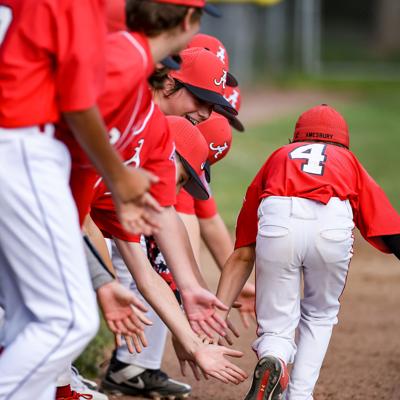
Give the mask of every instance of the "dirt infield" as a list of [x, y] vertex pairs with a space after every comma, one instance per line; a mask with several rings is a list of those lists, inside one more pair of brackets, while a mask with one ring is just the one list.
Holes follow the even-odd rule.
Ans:
[[[335, 327], [329, 351], [322, 369], [315, 393], [314, 400], [400, 400], [400, 263], [392, 256], [383, 255], [357, 237], [354, 257], [350, 269], [347, 286], [342, 299], [342, 307], [339, 316], [339, 324]], [[192, 400], [229, 400], [242, 399], [248, 388], [250, 380], [238, 386], [222, 384], [212, 380], [197, 382], [191, 378], [186, 379], [193, 387]], [[237, 363], [251, 375], [256, 360], [250, 346], [255, 336], [255, 326], [247, 331], [241, 328], [242, 334], [235, 347], [243, 351], [246, 355]], [[172, 348], [169, 343], [165, 356], [163, 367], [173, 378], [182, 379]], [[209, 256], [204, 252], [202, 265], [207, 265], [206, 274], [209, 282], [215, 286], [218, 278], [217, 268], [212, 267]], [[118, 399], [130, 400], [130, 396]], [[234, 319], [240, 327], [236, 314]]]

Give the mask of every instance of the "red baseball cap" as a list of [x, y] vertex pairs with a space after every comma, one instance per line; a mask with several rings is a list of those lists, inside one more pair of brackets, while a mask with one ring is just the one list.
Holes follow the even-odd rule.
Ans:
[[[238, 113], [241, 106], [241, 93], [239, 87], [227, 87], [225, 91], [224, 97], [234, 108]], [[232, 127], [233, 127], [240, 132], [244, 132], [245, 130], [244, 126], [240, 120], [236, 116], [222, 108], [217, 106], [215, 107], [215, 111], [227, 118]]]
[[232, 129], [226, 118], [214, 112], [207, 120], [197, 125], [198, 128], [204, 137], [208, 145], [208, 156], [207, 160], [210, 166], [223, 159], [228, 153], [231, 147], [232, 139]]
[[[188, 48], [200, 47], [208, 50], [215, 54], [222, 62], [226, 67], [229, 71], [229, 57], [226, 49], [222, 42], [215, 37], [210, 35], [200, 33], [200, 34], [195, 35], [189, 43], [187, 47]], [[229, 80], [227, 80], [227, 86], [237, 87], [238, 83], [237, 79], [228, 71]]]
[[203, 48], [190, 48], [182, 51], [180, 54], [182, 61], [180, 70], [171, 72], [170, 76], [179, 81], [196, 97], [206, 102], [214, 105], [218, 105], [230, 112], [236, 115], [237, 111], [232, 106], [223, 96], [227, 85], [228, 77], [226, 68], [219, 58], [211, 52]]
[[206, 3], [206, 1], [204, 0], [152, 0], [155, 2], [162, 3], [166, 3], [180, 5], [197, 8], [201, 8], [207, 13], [212, 16], [217, 17], [221, 17], [222, 15], [221, 11], [216, 7], [210, 4]]
[[170, 130], [175, 140], [176, 151], [180, 157], [182, 163], [185, 169], [190, 176], [189, 180], [184, 186], [187, 192], [195, 198], [202, 200], [205, 200], [209, 198], [209, 194], [205, 182], [201, 179], [204, 175], [204, 169], [208, 154], [208, 146], [206, 141], [197, 127], [190, 123], [186, 118], [175, 116], [166, 116]]
[[312, 140], [332, 142], [344, 145], [345, 147], [349, 148], [349, 130], [346, 122], [342, 115], [333, 108], [326, 104], [322, 104], [308, 110], [301, 114], [296, 124], [293, 138], [293, 142]]

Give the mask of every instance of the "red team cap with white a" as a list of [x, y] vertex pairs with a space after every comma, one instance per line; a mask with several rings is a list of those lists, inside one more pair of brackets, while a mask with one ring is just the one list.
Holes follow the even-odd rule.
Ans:
[[205, 184], [201, 177], [204, 177], [204, 169], [208, 154], [208, 146], [206, 141], [200, 132], [199, 129], [189, 122], [186, 118], [174, 116], [168, 116], [167, 119], [170, 130], [175, 140], [176, 151], [180, 157], [183, 165], [190, 177], [189, 181], [184, 186], [185, 190], [195, 198], [202, 200], [206, 200], [209, 198], [209, 194]]
[[301, 114], [296, 124], [293, 138], [293, 142], [316, 140], [337, 143], [349, 148], [349, 131], [347, 123], [340, 113], [326, 104], [321, 104], [310, 109]]
[[[193, 48], [198, 47], [203, 48], [210, 51], [218, 57], [226, 67], [227, 70], [229, 70], [229, 59], [228, 54], [225, 47], [220, 40], [213, 36], [205, 34], [196, 34], [188, 44], [187, 48]], [[228, 76], [227, 85], [233, 87], [237, 87], [238, 83], [237, 79], [228, 71]]]
[[170, 76], [184, 84], [185, 88], [189, 90], [194, 96], [208, 103], [221, 106], [224, 109], [236, 115], [236, 111], [228, 101], [224, 97], [225, 90], [227, 86], [227, 81], [229, 78], [227, 74], [227, 70], [223, 63], [211, 52], [203, 48], [192, 48], [183, 50], [180, 54], [182, 61], [180, 70], [171, 72]]
[[222, 14], [218, 8], [214, 6], [209, 4], [204, 0], [152, 0], [152, 1], [160, 3], [166, 3], [186, 6], [189, 7], [200, 8], [204, 9], [205, 12], [212, 16], [216, 17], [220, 17], [223, 15]]
[[226, 118], [213, 112], [212, 115], [205, 121], [197, 125], [198, 128], [204, 137], [208, 145], [208, 156], [207, 160], [210, 166], [223, 159], [228, 153], [231, 147], [232, 139], [232, 130], [230, 125]]
[[[231, 105], [238, 113], [241, 106], [241, 93], [239, 87], [227, 87], [224, 94], [224, 97]], [[227, 118], [232, 127], [233, 127], [240, 132], [244, 132], [245, 130], [244, 126], [240, 120], [234, 115], [217, 106], [215, 107], [215, 111]]]

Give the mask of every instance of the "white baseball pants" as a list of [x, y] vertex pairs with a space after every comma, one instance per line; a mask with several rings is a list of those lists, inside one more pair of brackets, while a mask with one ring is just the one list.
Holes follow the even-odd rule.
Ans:
[[[130, 353], [125, 343], [117, 349], [117, 359], [122, 362], [135, 365], [145, 369], [160, 369], [164, 352], [168, 329], [156, 312], [152, 308], [143, 297], [137, 288], [136, 283], [124, 262], [114, 242], [112, 242], [112, 260], [116, 273], [121, 284], [132, 291], [146, 306], [149, 310], [145, 315], [153, 322], [153, 326], [145, 326], [145, 334], [148, 341], [148, 347], [144, 348], [141, 353]], [[143, 251], [147, 253], [145, 244], [142, 243]]]
[[69, 188], [70, 157], [66, 147], [52, 137], [53, 127], [48, 125], [43, 133], [36, 127], [17, 129], [0, 129], [0, 291], [5, 313], [5, 321], [2, 334], [5, 350], [0, 356], [0, 400], [54, 400], [56, 378], [73, 359], [77, 357], [98, 329], [98, 316], [95, 298], [91, 284], [83, 250], [82, 238], [75, 206]]
[[[342, 201], [333, 197], [327, 205], [312, 200], [290, 197], [269, 197], [262, 201], [258, 209], [259, 221], [256, 249], [256, 306], [258, 326], [258, 338], [252, 345], [259, 358], [269, 355], [277, 356], [287, 363], [294, 363], [289, 386], [286, 395], [286, 400], [313, 400], [313, 391], [330, 339], [333, 327], [338, 321], [337, 317], [340, 306], [340, 297], [344, 289], [352, 252], [353, 237], [352, 232], [354, 227], [352, 210], [348, 201]], [[302, 277], [304, 282], [304, 293], [301, 297], [301, 285]]]

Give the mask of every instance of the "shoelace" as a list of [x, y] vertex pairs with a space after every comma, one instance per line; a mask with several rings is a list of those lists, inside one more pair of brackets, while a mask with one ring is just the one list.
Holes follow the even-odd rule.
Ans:
[[81, 400], [82, 398], [85, 399], [89, 400], [93, 399], [93, 396], [90, 394], [81, 394], [77, 392], [73, 391], [72, 392], [72, 397], [65, 400]]

